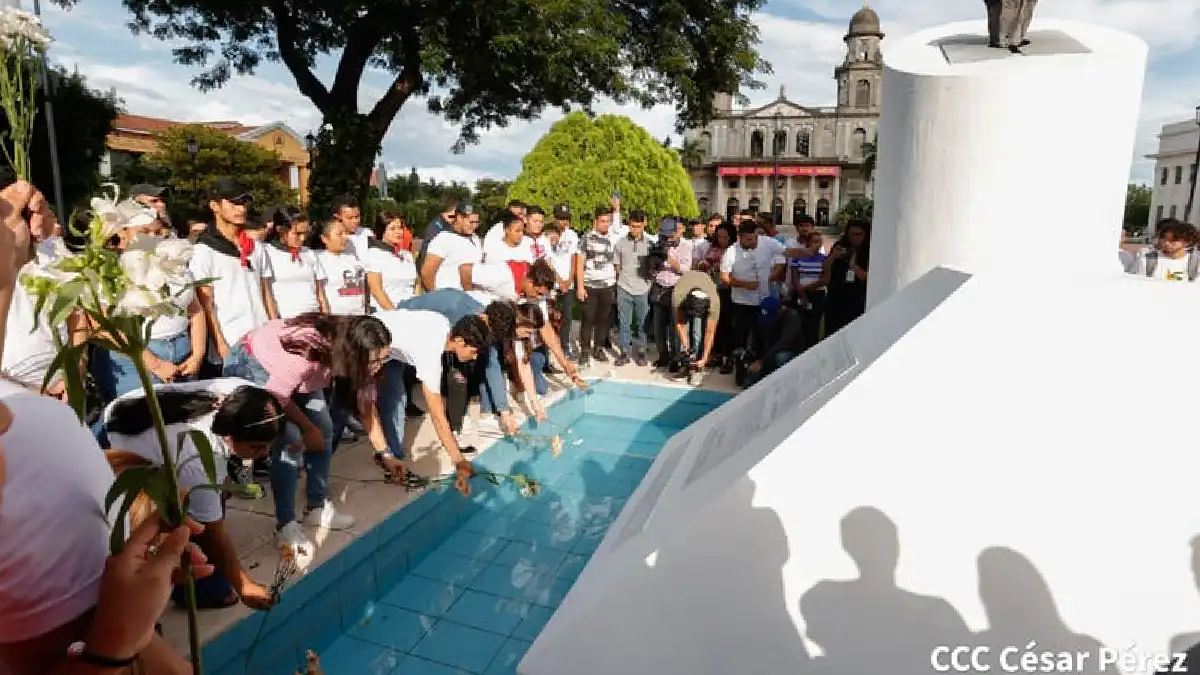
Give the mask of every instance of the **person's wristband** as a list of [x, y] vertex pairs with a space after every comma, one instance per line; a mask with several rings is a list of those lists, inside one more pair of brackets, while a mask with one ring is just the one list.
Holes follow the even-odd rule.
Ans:
[[68, 654], [72, 659], [86, 664], [104, 668], [125, 668], [137, 660], [138, 654], [125, 658], [118, 658], [96, 653], [88, 650], [85, 642], [74, 642], [68, 649]]

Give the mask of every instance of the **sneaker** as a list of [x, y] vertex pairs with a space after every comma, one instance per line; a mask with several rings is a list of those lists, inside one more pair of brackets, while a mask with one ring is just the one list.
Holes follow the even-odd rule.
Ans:
[[669, 360], [662, 358], [658, 358], [653, 364], [654, 369], [662, 369], [667, 368], [669, 364]]
[[608, 363], [610, 359], [607, 354], [605, 354], [603, 350], [599, 348], [593, 350], [592, 357], [595, 361], [602, 363]]
[[300, 523], [294, 521], [287, 524], [275, 533], [275, 544], [278, 549], [291, 550], [300, 555], [311, 555], [316, 548], [303, 530]]
[[634, 363], [639, 367], [645, 368], [648, 364], [648, 361], [645, 356], [641, 353], [637, 353], [634, 358]]
[[625, 354], [621, 354], [614, 360], [614, 367], [623, 367], [629, 364], [632, 360]]
[[353, 527], [356, 521], [352, 516], [339, 513], [330, 501], [326, 500], [323, 506], [307, 511], [305, 515], [305, 524], [312, 527], [323, 527], [333, 530], [344, 530]]
[[719, 371], [722, 374], [727, 375], [733, 373], [734, 367], [733, 360], [729, 357], [724, 357]]

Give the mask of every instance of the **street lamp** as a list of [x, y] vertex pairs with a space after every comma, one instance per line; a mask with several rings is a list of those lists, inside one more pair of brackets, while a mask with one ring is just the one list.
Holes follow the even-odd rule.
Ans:
[[199, 209], [200, 203], [200, 198], [198, 186], [198, 180], [197, 157], [199, 148], [198, 143], [194, 136], [190, 135], [186, 137], [186, 149], [189, 156], [192, 174], [192, 198], [195, 200], [197, 209]]
[[[1192, 212], [1197, 190], [1197, 179], [1200, 172], [1200, 133], [1198, 133], [1197, 149], [1195, 156], [1195, 161], [1191, 168], [1191, 188], [1185, 211], [1185, 222], [1191, 222]], [[1196, 122], [1198, 127], [1200, 127], [1200, 106], [1196, 106]]]
[[777, 228], [780, 224], [782, 208], [777, 208], [778, 202], [779, 174], [779, 167], [780, 141], [779, 135], [781, 130], [781, 114], [777, 107], [774, 117], [775, 129], [772, 141], [773, 158], [772, 191], [771, 209], [773, 223]]
[[[311, 203], [311, 195], [312, 173], [315, 160], [317, 145], [317, 137], [310, 131], [305, 137], [305, 143], [308, 156], [308, 166], [306, 167], [308, 174], [304, 183], [308, 185], [308, 194], [301, 193], [302, 200]], [[307, 200], [303, 199], [307, 196]]]

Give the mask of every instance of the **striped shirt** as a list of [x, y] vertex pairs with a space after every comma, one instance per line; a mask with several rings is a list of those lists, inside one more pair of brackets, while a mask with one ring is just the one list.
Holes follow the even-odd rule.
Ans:
[[310, 361], [302, 355], [292, 353], [284, 349], [281, 341], [286, 338], [298, 338], [304, 341], [320, 341], [322, 336], [313, 328], [288, 326], [286, 319], [277, 319], [266, 323], [248, 333], [244, 339], [247, 350], [262, 366], [269, 376], [263, 387], [283, 400], [289, 398], [295, 393], [311, 393], [330, 386], [332, 379], [330, 367]]
[[609, 288], [616, 284], [615, 249], [614, 240], [606, 235], [602, 235], [593, 230], [585, 235], [580, 243], [581, 253], [585, 256], [584, 273], [584, 285], [589, 288]]
[[806, 283], [810, 283], [820, 278], [823, 266], [827, 256], [822, 253], [818, 252], [811, 256], [791, 260], [789, 264], [796, 279]]

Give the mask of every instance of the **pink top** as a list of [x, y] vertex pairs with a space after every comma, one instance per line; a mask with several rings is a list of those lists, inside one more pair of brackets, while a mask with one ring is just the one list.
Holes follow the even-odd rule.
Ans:
[[669, 287], [673, 287], [679, 280], [683, 272], [689, 271], [692, 266], [692, 246], [690, 242], [681, 239], [673, 249], [674, 258], [678, 265], [681, 271], [676, 273], [672, 268], [665, 265], [662, 268], [655, 276], [654, 280], [662, 286]]
[[277, 319], [268, 322], [250, 332], [245, 339], [250, 352], [269, 375], [264, 388], [282, 398], [289, 398], [295, 393], [311, 393], [330, 386], [332, 377], [329, 367], [308, 360], [303, 356], [284, 350], [281, 340], [288, 337], [317, 341], [322, 340], [320, 334], [313, 328], [288, 326], [285, 319]]

